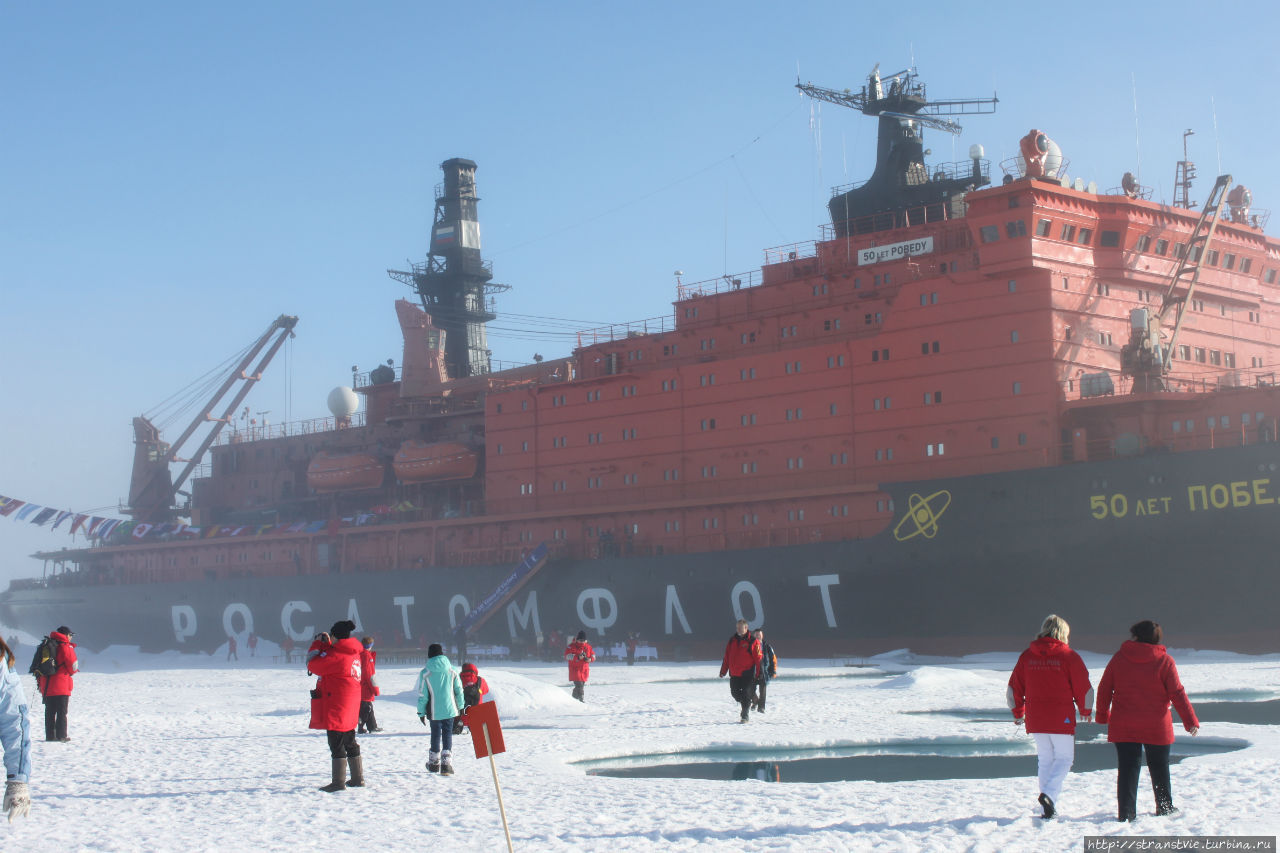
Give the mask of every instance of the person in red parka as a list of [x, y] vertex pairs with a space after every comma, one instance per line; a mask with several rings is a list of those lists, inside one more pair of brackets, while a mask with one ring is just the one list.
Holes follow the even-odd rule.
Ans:
[[[312, 692], [310, 729], [326, 729], [331, 753], [331, 783], [319, 789], [328, 792], [336, 792], [348, 786], [363, 787], [364, 777], [360, 748], [354, 737], [360, 710], [361, 643], [350, 635], [355, 629], [354, 621], [344, 620], [334, 624], [330, 632], [318, 635], [307, 653], [307, 669], [310, 674], [320, 676]], [[348, 763], [351, 771], [351, 779], [347, 780]]]
[[1016, 723], [1024, 723], [1037, 744], [1039, 796], [1043, 819], [1053, 819], [1063, 783], [1074, 761], [1074, 739], [1077, 709], [1083, 720], [1088, 721], [1093, 707], [1094, 695], [1086, 666], [1078, 654], [1068, 646], [1069, 624], [1058, 615], [1046, 617], [1036, 638], [1018, 659], [1008, 684], [1007, 700]]
[[78, 670], [78, 660], [72, 638], [74, 634], [68, 626], [62, 626], [49, 634], [49, 639], [57, 644], [55, 673], [48, 676], [37, 675], [37, 686], [44, 700], [46, 741], [69, 742], [68, 729], [68, 714], [69, 698], [73, 689], [73, 679]]
[[376, 678], [376, 659], [377, 653], [373, 650], [374, 638], [366, 635], [361, 642], [361, 696], [358, 733], [383, 731], [377, 724], [373, 703], [376, 697], [381, 694]]
[[1141, 759], [1144, 753], [1151, 780], [1158, 816], [1177, 813], [1172, 801], [1169, 767], [1170, 747], [1174, 740], [1170, 704], [1177, 710], [1185, 730], [1194, 737], [1199, 731], [1199, 721], [1179, 678], [1175, 662], [1161, 643], [1163, 636], [1161, 625], [1146, 619], [1130, 627], [1131, 640], [1125, 641], [1109, 662], [1099, 684], [1096, 721], [1108, 725], [1108, 740], [1115, 745], [1118, 765], [1117, 782], [1118, 821], [1136, 820], [1136, 801]]
[[575, 641], [569, 644], [565, 650], [565, 658], [568, 663], [569, 673], [569, 680], [574, 684], [573, 697], [581, 702], [585, 702], [585, 684], [589, 677], [589, 663], [595, 660], [594, 652], [587, 640], [585, 631], [579, 631]]
[[749, 721], [749, 709], [752, 698], [756, 670], [763, 657], [761, 643], [753, 637], [749, 630], [749, 623], [744, 619], [739, 619], [736, 624], [736, 633], [728, 640], [720, 672], [721, 679], [729, 673], [731, 695], [741, 706], [740, 722], [745, 723]]

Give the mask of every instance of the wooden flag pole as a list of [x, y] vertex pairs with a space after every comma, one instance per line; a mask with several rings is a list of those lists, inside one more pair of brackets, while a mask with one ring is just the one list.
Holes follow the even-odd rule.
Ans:
[[496, 769], [487, 722], [481, 726], [485, 744], [491, 766], [505, 835], [509, 853], [514, 853], [511, 837], [505, 812], [501, 789]]

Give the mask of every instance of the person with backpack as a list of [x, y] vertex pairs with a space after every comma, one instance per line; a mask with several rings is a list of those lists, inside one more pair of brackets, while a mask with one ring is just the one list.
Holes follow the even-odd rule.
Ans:
[[372, 702], [381, 694], [376, 678], [376, 659], [377, 653], [373, 651], [374, 637], [367, 636], [362, 639], [361, 664], [361, 697], [359, 723], [356, 733], [375, 732], [383, 730], [378, 726]]
[[430, 749], [427, 766], [427, 771], [445, 776], [454, 775], [451, 758], [454, 721], [464, 703], [463, 686], [458, 674], [445, 654], [441, 643], [433, 643], [429, 645], [427, 665], [420, 672], [417, 684], [418, 694], [417, 709], [420, 722], [424, 725], [430, 725]]
[[73, 679], [78, 670], [78, 662], [72, 638], [74, 634], [68, 626], [61, 626], [43, 639], [37, 648], [30, 670], [35, 677], [45, 706], [45, 722], [46, 742], [69, 742], [68, 727], [68, 714], [69, 698], [73, 689]]
[[[463, 664], [460, 677], [463, 687], [463, 711], [475, 705], [492, 700], [489, 688], [484, 678], [479, 675], [477, 667], [471, 662]], [[462, 734], [465, 726], [461, 715], [455, 720], [453, 734], [458, 735]]]
[[760, 644], [762, 653], [761, 660], [756, 669], [754, 691], [752, 706], [757, 712], [761, 713], [765, 711], [767, 688], [769, 681], [776, 676], [777, 659], [773, 649], [765, 640], [762, 628], [757, 628], [753, 633], [755, 640]]
[[[361, 750], [354, 736], [360, 711], [361, 643], [350, 636], [356, 625], [348, 619], [334, 623], [330, 632], [318, 634], [307, 654], [307, 672], [320, 677], [311, 693], [311, 713], [310, 728], [326, 730], [331, 756], [331, 783], [318, 789], [331, 793], [350, 787], [364, 787], [364, 777]], [[347, 779], [348, 765], [352, 776]]]
[[29, 786], [31, 765], [31, 741], [28, 720], [28, 705], [15, 665], [14, 654], [6, 642], [0, 638], [0, 746], [3, 750], [6, 778], [2, 807], [11, 823], [15, 817], [29, 816], [30, 804]]
[[720, 671], [720, 677], [730, 674], [730, 688], [732, 697], [741, 707], [740, 722], [745, 723], [749, 721], [749, 711], [756, 671], [763, 658], [763, 654], [760, 643], [751, 635], [748, 621], [740, 618], [736, 624], [736, 633], [727, 641], [725, 653]]
[[565, 648], [565, 659], [568, 663], [569, 673], [569, 680], [574, 684], [573, 697], [581, 702], [585, 702], [585, 685], [589, 678], [589, 664], [595, 660], [594, 650], [587, 640], [586, 631], [579, 631], [575, 640]]

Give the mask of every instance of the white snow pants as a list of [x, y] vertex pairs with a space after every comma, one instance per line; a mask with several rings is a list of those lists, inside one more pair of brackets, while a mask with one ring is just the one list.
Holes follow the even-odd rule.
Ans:
[[1059, 798], [1063, 783], [1074, 762], [1074, 734], [1042, 733], [1031, 733], [1037, 745], [1038, 767], [1038, 779], [1041, 793], [1047, 794], [1056, 804]]

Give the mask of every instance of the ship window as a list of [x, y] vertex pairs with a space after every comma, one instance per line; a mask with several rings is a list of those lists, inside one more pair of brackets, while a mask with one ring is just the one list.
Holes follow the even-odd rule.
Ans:
[[1174, 245], [1174, 256], [1180, 259], [1186, 256], [1187, 251], [1187, 247], [1186, 243], [1180, 242], [1176, 242]]
[[879, 350], [872, 350], [872, 356], [871, 360], [874, 362], [879, 362]]
[[1062, 279], [1062, 289], [1069, 289], [1068, 277], [1064, 276]]
[[1220, 366], [1222, 361], [1221, 356], [1221, 351], [1215, 350], [1211, 350], [1209, 353], [1209, 363], [1211, 364]]
[[1048, 236], [1052, 225], [1052, 221], [1048, 219], [1041, 219], [1038, 220], [1036, 232], [1038, 236]]
[[1206, 263], [1211, 266], [1218, 266], [1220, 254], [1218, 250], [1209, 250]]
[[1206, 361], [1206, 349], [1199, 347], [1194, 348], [1195, 358], [1196, 362], [1205, 363]]
[[751, 414], [743, 414], [741, 417], [741, 425], [744, 426], [755, 425], [757, 422], [757, 415], [753, 413]]
[[1019, 339], [1019, 334], [1017, 330], [1012, 330], [1010, 336], [1012, 343], [1017, 343]]
[[718, 470], [716, 466], [703, 466], [701, 470], [701, 474], [703, 478], [713, 478], [717, 476]]
[[996, 241], [999, 239], [998, 227], [993, 225], [989, 225], [980, 227], [980, 235], [982, 243], [988, 243]]
[[887, 272], [883, 274], [883, 282], [886, 286], [891, 282], [891, 274]]
[[[880, 350], [881, 354], [881, 360], [885, 361], [889, 360], [889, 356], [890, 352], [886, 347], [885, 349]], [[877, 314], [877, 319], [879, 319], [879, 314]]]
[[1118, 247], [1120, 238], [1119, 232], [1111, 230], [1103, 230], [1100, 235], [1100, 247]]
[[1017, 291], [1016, 290], [1017, 285], [1016, 280], [1008, 280], [1008, 292], [1012, 293]]
[[937, 304], [938, 300], [938, 292], [931, 292], [930, 297], [930, 304]]
[[498, 444], [496, 449], [498, 455], [502, 455], [503, 453], [503, 446], [502, 444]]
[[829, 406], [829, 414], [833, 416], [837, 414], [837, 404], [831, 403]]
[[873, 402], [873, 410], [877, 411], [881, 410], [882, 402], [880, 398], [875, 398]]
[[1241, 260], [1240, 267], [1240, 273], [1248, 273], [1251, 268], [1251, 258], [1245, 258]]
[[1027, 445], [1027, 433], [1018, 433], [1018, 445]]
[[1179, 350], [1178, 357], [1182, 360], [1187, 361], [1191, 360], [1191, 349], [1189, 345], [1179, 345]]
[[1271, 284], [1275, 283], [1277, 276], [1277, 270], [1274, 268], [1270, 268], [1265, 271], [1264, 276], [1264, 283]]
[[1172, 431], [1175, 433], [1180, 433], [1182, 426], [1182, 421], [1175, 420], [1172, 424]]
[[999, 449], [999, 437], [993, 436], [990, 440], [991, 449]]
[[1007, 222], [1006, 227], [1007, 235], [1011, 238], [1026, 236], [1026, 228], [1025, 221], [1020, 219]]
[[937, 404], [942, 402], [942, 391], [934, 391], [933, 394], [933, 403]]
[[1012, 386], [1012, 393], [1015, 395], [1019, 395], [1021, 392], [1021, 382], [1014, 382]]
[[924, 405], [930, 405], [932, 402], [932, 392], [923, 392], [923, 401]]
[[1189, 419], [1185, 421], [1185, 430], [1187, 433], [1191, 433], [1195, 431], [1195, 423], [1194, 419]]
[[1236, 255], [1232, 253], [1225, 253], [1223, 256], [1223, 261], [1222, 265], [1224, 269], [1229, 270], [1235, 269]]
[[1225, 366], [1232, 368], [1236, 368], [1236, 361], [1234, 353], [1224, 353], [1224, 360]]
[[1061, 240], [1070, 242], [1075, 238], [1076, 228], [1073, 224], [1064, 223], [1061, 230], [1060, 235]]
[[1217, 428], [1217, 419], [1213, 416], [1209, 416], [1207, 419], [1207, 425], [1208, 429], [1213, 430]]
[[1092, 235], [1092, 229], [1084, 228], [1080, 228], [1078, 243], [1082, 245], [1088, 245], [1091, 243]]
[[701, 422], [701, 429], [704, 431], [708, 430], [712, 430], [716, 428], [716, 420], [713, 418], [709, 419], [703, 419]]
[[1141, 235], [1138, 239], [1135, 247], [1138, 252], [1146, 252], [1149, 250], [1151, 243], [1151, 239], [1150, 235]]
[[1230, 419], [1228, 415], [1222, 415], [1221, 418], [1221, 422], [1220, 424], [1223, 429], [1226, 429], [1230, 427]]
[[934, 449], [935, 449], [933, 444], [928, 444], [926, 447], [926, 455], [931, 458], [934, 454]]
[[756, 462], [742, 462], [742, 473], [746, 474], [749, 473], [756, 473], [758, 469]]
[[1155, 253], [1158, 255], [1163, 256], [1167, 254], [1169, 240], [1161, 238], [1156, 241], [1156, 246]]
[[1101, 295], [1109, 295], [1110, 291], [1109, 289], [1109, 285], [1104, 283], [1099, 282], [1097, 288], [1097, 292]]
[[1250, 414], [1246, 412], [1242, 414], [1241, 422], [1243, 426], [1249, 426], [1251, 418]]
[[881, 449], [875, 449], [875, 461], [882, 461], [883, 452]]
[[746, 381], [744, 380], [754, 379], [756, 376], [755, 368], [744, 368], [740, 370], [740, 380]]

